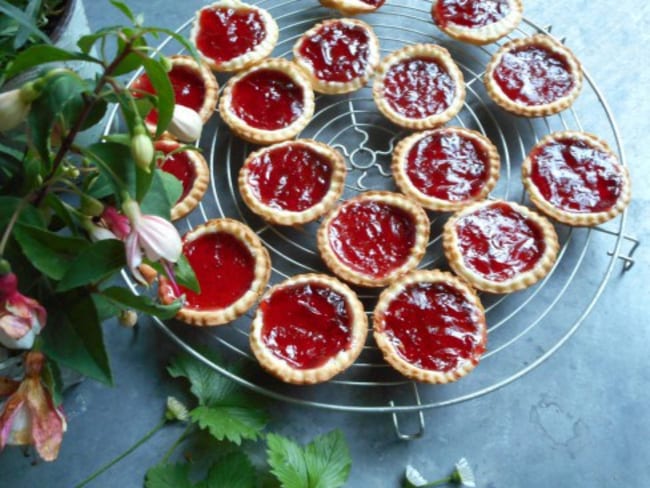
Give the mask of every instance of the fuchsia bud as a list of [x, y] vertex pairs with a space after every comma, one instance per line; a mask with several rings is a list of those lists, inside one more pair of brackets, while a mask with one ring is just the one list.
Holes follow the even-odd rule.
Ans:
[[137, 166], [144, 171], [148, 173], [150, 172], [155, 152], [153, 143], [150, 137], [147, 133], [143, 125], [140, 124], [135, 127], [133, 136], [131, 140], [131, 152]]
[[180, 105], [175, 105], [172, 119], [167, 129], [169, 132], [179, 140], [183, 142], [193, 142], [199, 139], [203, 126], [201, 118], [197, 112], [187, 107]]

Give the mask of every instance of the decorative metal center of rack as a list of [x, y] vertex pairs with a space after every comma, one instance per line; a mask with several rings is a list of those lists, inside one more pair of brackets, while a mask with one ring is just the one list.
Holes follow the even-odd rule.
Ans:
[[[532, 289], [506, 296], [482, 295], [489, 326], [488, 350], [476, 370], [456, 383], [445, 385], [418, 385], [394, 372], [383, 360], [370, 335], [363, 353], [352, 367], [328, 383], [307, 388], [285, 385], [268, 376], [257, 364], [248, 346], [248, 330], [254, 311], [229, 325], [210, 329], [196, 329], [183, 324], [157, 322], [158, 326], [177, 344], [228, 377], [257, 392], [284, 401], [341, 411], [391, 413], [398, 437], [408, 439], [420, 436], [424, 428], [423, 409], [447, 406], [482, 396], [510, 383], [542, 364], [576, 332], [596, 303], [620, 258], [624, 261], [623, 271], [630, 269], [638, 242], [625, 234], [625, 214], [601, 228], [577, 229], [556, 225], [562, 246], [555, 269]], [[523, 188], [519, 176], [521, 162], [537, 140], [552, 131], [569, 129], [590, 131], [609, 141], [625, 164], [618, 131], [607, 104], [588, 73], [583, 91], [573, 108], [557, 116], [531, 120], [510, 116], [491, 103], [482, 84], [483, 69], [498, 45], [479, 47], [454, 42], [435, 28], [430, 17], [430, 1], [389, 2], [375, 13], [364, 17], [380, 38], [382, 56], [407, 44], [426, 42], [446, 46], [464, 73], [468, 96], [463, 110], [449, 125], [465, 126], [486, 134], [498, 147], [502, 158], [502, 175], [492, 197], [524, 202]], [[260, 237], [270, 251], [273, 264], [272, 284], [302, 272], [328, 272], [320, 259], [314, 242], [318, 222], [296, 229], [268, 225], [247, 210], [237, 190], [237, 174], [245, 158], [255, 148], [231, 135], [217, 114], [205, 128], [200, 144], [211, 167], [212, 186], [200, 207], [179, 225], [182, 232], [208, 219], [227, 216], [247, 223]], [[315, 117], [300, 137], [309, 137], [334, 146], [345, 155], [349, 171], [344, 199], [369, 189], [396, 189], [388, 168], [395, 143], [407, 134], [379, 115], [371, 96], [370, 86], [347, 96], [318, 96]], [[273, 56], [290, 58], [293, 44], [310, 27], [336, 13], [309, 2], [267, 0], [252, 2], [268, 10], [280, 25], [280, 41]], [[440, 244], [440, 232], [447, 215], [431, 213], [431, 240], [420, 268], [446, 267]], [[208, 360], [196, 349], [197, 345], [213, 348], [225, 355], [246, 360], [249, 367], [236, 374]], [[419, 431], [405, 435], [399, 428], [397, 413], [419, 412]], [[550, 35], [550, 27], [544, 29], [525, 19], [509, 38], [545, 33]], [[358, 289], [370, 315], [379, 292]], [[171, 55], [170, 38], [158, 48]], [[178, 29], [178, 33], [189, 34], [191, 20]], [[627, 256], [620, 253], [626, 240], [632, 244]], [[137, 290], [125, 274], [129, 286]]]

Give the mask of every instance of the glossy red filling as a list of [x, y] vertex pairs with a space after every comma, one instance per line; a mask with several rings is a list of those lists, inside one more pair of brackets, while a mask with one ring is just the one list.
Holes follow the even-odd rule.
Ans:
[[196, 47], [207, 57], [218, 63], [226, 62], [238, 57], [252, 50], [263, 41], [267, 33], [265, 24], [259, 12], [253, 9], [221, 7], [209, 7], [200, 11], [198, 22], [199, 29], [196, 38]]
[[252, 127], [263, 130], [278, 130], [288, 126], [301, 116], [304, 110], [304, 93], [302, 88], [283, 72], [270, 69], [259, 69], [245, 76], [235, 84], [232, 90], [232, 97], [231, 106], [236, 115]]
[[351, 315], [345, 298], [334, 290], [317, 283], [308, 283], [280, 288], [259, 305], [263, 315], [262, 339], [269, 350], [295, 368], [308, 369], [320, 367], [339, 352], [348, 348], [351, 343]]
[[477, 308], [457, 289], [445, 283], [416, 283], [408, 286], [392, 300], [384, 313], [383, 329], [400, 356], [409, 363], [419, 368], [443, 372], [453, 371], [468, 359], [476, 365], [485, 349], [482, 332], [477, 326], [480, 314]]
[[245, 294], [250, 288], [254, 280], [255, 260], [247, 247], [238, 239], [231, 234], [224, 232], [215, 232], [202, 235], [194, 240], [184, 243], [183, 252], [195, 273], [201, 289], [200, 295], [181, 286], [181, 291], [186, 294], [186, 302], [185, 307], [198, 310], [211, 310], [225, 308], [232, 304]]
[[358, 272], [377, 278], [382, 278], [404, 264], [412, 252], [416, 237], [416, 229], [412, 216], [403, 210], [383, 202], [373, 201], [364, 201], [345, 204], [330, 222], [328, 229], [329, 244], [339, 260]]
[[251, 160], [248, 166], [248, 177], [247, 182], [255, 197], [264, 204], [272, 208], [296, 212], [301, 212], [319, 203], [325, 196], [330, 188], [332, 172], [332, 166], [329, 160], [319, 152], [306, 145], [296, 143], [285, 145], [265, 151], [257, 157]]
[[494, 72], [493, 77], [498, 85], [507, 97], [516, 102], [526, 105], [533, 106], [551, 103], [569, 94], [574, 85], [574, 78], [565, 58], [542, 47], [536, 46], [525, 46], [504, 54]]
[[460, 201], [470, 199], [480, 192], [487, 180], [489, 167], [488, 160], [488, 154], [482, 146], [474, 140], [451, 131], [443, 132], [439, 131], [421, 138], [410, 150], [407, 156], [406, 167], [407, 176], [418, 190], [426, 195], [448, 201]]
[[442, 27], [453, 24], [469, 28], [480, 28], [497, 22], [506, 17], [511, 9], [508, 0], [438, 0], [435, 9], [435, 18]]
[[164, 171], [173, 175], [181, 182], [183, 189], [182, 193], [178, 201], [182, 200], [186, 197], [193, 187], [196, 176], [196, 169], [192, 161], [189, 157], [187, 151], [177, 152], [170, 155], [177, 146], [175, 145], [171, 146], [160, 141], [155, 144], [155, 149], [164, 153], [166, 157], [158, 162], [158, 167]]
[[361, 2], [375, 7], [379, 7], [385, 3], [385, 0], [360, 0]]
[[370, 49], [369, 45], [370, 39], [368, 32], [363, 27], [342, 22], [337, 22], [323, 26], [314, 34], [304, 40], [299, 49], [300, 54], [311, 64], [314, 74], [318, 79], [329, 82], [348, 82], [365, 74], [367, 67]]
[[388, 103], [393, 110], [402, 116], [413, 119], [423, 119], [442, 112], [448, 108], [453, 101], [456, 90], [455, 83], [445, 68], [436, 60], [432, 58], [421, 57], [405, 59], [390, 67], [384, 79], [384, 95]]
[[497, 282], [508, 280], [520, 273], [528, 271], [538, 263], [545, 250], [544, 236], [539, 226], [522, 215], [506, 203], [494, 203], [462, 217], [455, 224], [459, 246], [465, 266], [489, 280]]
[[610, 153], [578, 140], [565, 139], [549, 142], [531, 152], [532, 168], [531, 175], [532, 181], [546, 200], [554, 206], [565, 211], [579, 213], [600, 212], [610, 210], [617, 202], [623, 189], [623, 178], [615, 157]]
[[[172, 70], [168, 73], [174, 92], [176, 103], [190, 108], [199, 113], [205, 100], [205, 82], [192, 70], [183, 66], [173, 66]], [[155, 95], [156, 92], [147, 75], [143, 74], [133, 83], [132, 88], [139, 91]], [[146, 117], [145, 121], [154, 125], [158, 123], [158, 110], [152, 109]], [[140, 98], [141, 95], [135, 94], [136, 98]]]

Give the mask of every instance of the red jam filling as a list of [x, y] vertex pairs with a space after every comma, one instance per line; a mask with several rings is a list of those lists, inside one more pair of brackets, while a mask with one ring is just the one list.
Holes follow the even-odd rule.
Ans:
[[252, 50], [263, 41], [267, 33], [265, 24], [259, 12], [253, 9], [221, 7], [209, 7], [200, 11], [198, 22], [198, 32], [196, 36], [196, 48], [207, 57], [218, 63], [226, 62], [238, 57]]
[[255, 197], [264, 204], [274, 209], [301, 212], [319, 203], [325, 196], [330, 188], [332, 172], [332, 166], [329, 160], [319, 152], [308, 146], [301, 144], [287, 144], [264, 152], [257, 157], [251, 160], [248, 166], [248, 177], [247, 182]]
[[386, 0], [360, 0], [361, 2], [375, 7], [379, 7], [384, 4]]
[[269, 69], [259, 69], [245, 76], [234, 85], [232, 92], [232, 99], [231, 106], [236, 115], [250, 126], [263, 130], [278, 130], [288, 126], [301, 116], [304, 109], [304, 95], [302, 87], [298, 85], [287, 75], [280, 71]]
[[399, 62], [390, 67], [384, 79], [384, 95], [392, 109], [402, 116], [413, 119], [423, 119], [440, 113], [447, 109], [453, 101], [456, 90], [454, 81], [445, 68], [436, 60], [432, 58], [420, 57], [406, 59]]
[[456, 231], [460, 248], [465, 266], [489, 280], [499, 282], [511, 279], [516, 275], [530, 270], [538, 263], [545, 250], [544, 236], [539, 226], [522, 215], [506, 203], [496, 203], [482, 208], [460, 218], [456, 223]]
[[509, 0], [438, 0], [435, 9], [435, 18], [442, 27], [453, 24], [469, 28], [480, 28], [497, 22], [506, 17], [511, 10]]
[[351, 316], [345, 298], [334, 290], [317, 283], [308, 283], [280, 288], [260, 304], [260, 308], [264, 315], [262, 333], [264, 344], [278, 357], [297, 369], [310, 369], [320, 367], [339, 352], [348, 348], [351, 342]]
[[567, 139], [553, 141], [535, 149], [531, 154], [532, 166], [531, 179], [546, 200], [554, 206], [564, 211], [580, 213], [600, 212], [610, 210], [617, 202], [623, 189], [623, 178], [614, 155], [608, 152], [590, 145], [584, 141]]
[[362, 201], [344, 205], [330, 222], [328, 230], [329, 244], [339, 260], [358, 272], [377, 278], [382, 278], [405, 263], [412, 252], [416, 236], [416, 229], [412, 216], [403, 210], [383, 202], [373, 201]]
[[[195, 72], [183, 66], [174, 66], [168, 74], [170, 80], [174, 91], [176, 104], [185, 106], [194, 110], [198, 113], [202, 108], [205, 98], [205, 85], [203, 80], [197, 76]], [[142, 74], [132, 85], [132, 89], [155, 95], [155, 90], [150, 80], [146, 74]], [[146, 117], [146, 122], [156, 125], [158, 121], [158, 110], [152, 109]], [[136, 98], [139, 98], [136, 93]]]
[[497, 84], [508, 98], [523, 105], [534, 106], [551, 103], [569, 94], [574, 85], [574, 78], [567, 63], [566, 59], [539, 46], [524, 46], [504, 54], [494, 72], [493, 76]]
[[408, 286], [392, 300], [384, 313], [383, 325], [385, 333], [401, 357], [412, 365], [424, 369], [445, 372], [453, 371], [468, 359], [475, 365], [484, 351], [483, 336], [476, 324], [480, 318], [479, 310], [467, 300], [463, 294], [455, 288], [445, 283], [415, 283]]
[[367, 30], [359, 26], [341, 22], [324, 25], [314, 34], [303, 41], [299, 49], [300, 55], [309, 62], [316, 78], [328, 82], [347, 82], [360, 77], [366, 72], [370, 48], [370, 38]]
[[182, 200], [186, 197], [193, 187], [196, 176], [196, 169], [193, 163], [190, 159], [187, 151], [177, 152], [170, 155], [177, 146], [170, 146], [164, 143], [156, 142], [155, 149], [163, 152], [166, 156], [158, 162], [158, 167], [164, 171], [173, 175], [181, 182], [183, 190], [178, 202]]
[[225, 308], [234, 303], [249, 290], [254, 279], [255, 261], [248, 248], [238, 239], [231, 234], [224, 232], [214, 232], [205, 234], [191, 241], [184, 243], [183, 252], [195, 273], [202, 292], [198, 294], [181, 286], [181, 292], [186, 294], [186, 302], [185, 307], [197, 310], [211, 310]]
[[461, 201], [470, 199], [480, 192], [487, 180], [488, 172], [488, 155], [484, 148], [474, 140], [452, 131], [438, 131], [421, 138], [411, 149], [408, 154], [405, 168], [408, 177], [416, 188], [425, 195], [447, 201]]

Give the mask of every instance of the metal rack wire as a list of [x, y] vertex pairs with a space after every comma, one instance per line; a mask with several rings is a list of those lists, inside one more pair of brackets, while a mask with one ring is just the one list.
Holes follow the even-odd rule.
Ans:
[[[392, 414], [397, 435], [405, 440], [420, 436], [424, 429], [423, 410], [452, 405], [488, 394], [520, 378], [544, 362], [577, 331], [595, 305], [620, 259], [626, 272], [634, 263], [633, 254], [640, 242], [625, 234], [625, 214], [601, 228], [573, 229], [557, 224], [562, 248], [553, 271], [532, 289], [506, 296], [482, 295], [489, 326], [488, 351], [473, 374], [451, 385], [420, 386], [400, 376], [385, 363], [370, 337], [357, 363], [326, 385], [299, 387], [282, 384], [261, 371], [250, 351], [247, 332], [254, 311], [227, 326], [200, 331], [174, 322], [155, 321], [162, 331], [183, 349], [231, 379], [263, 395], [292, 403], [341, 411]], [[534, 143], [550, 131], [568, 129], [591, 131], [611, 142], [624, 165], [625, 158], [616, 124], [603, 96], [587, 72], [583, 92], [573, 108], [559, 115], [535, 120], [517, 118], [504, 113], [488, 98], [482, 83], [483, 70], [498, 44], [486, 47], [468, 46], [448, 39], [430, 22], [429, 1], [389, 2], [376, 13], [363, 17], [377, 31], [383, 55], [409, 43], [428, 42], [446, 46], [464, 73], [468, 96], [463, 110], [449, 125], [468, 127], [486, 134], [498, 147], [502, 158], [501, 180], [491, 197], [526, 202], [518, 167]], [[233, 136], [216, 115], [205, 128], [200, 144], [209, 162], [212, 178], [211, 188], [199, 208], [179, 225], [182, 232], [208, 219], [226, 216], [245, 222], [257, 233], [271, 253], [273, 265], [271, 285], [300, 272], [327, 272], [317, 253], [314, 237], [318, 222], [295, 229], [268, 225], [245, 208], [237, 189], [237, 174], [245, 158], [255, 148]], [[389, 170], [391, 153], [396, 143], [406, 134], [385, 120], [374, 107], [370, 87], [346, 96], [319, 96], [313, 121], [301, 135], [333, 145], [346, 156], [349, 171], [344, 199], [367, 189], [395, 189]], [[270, 11], [280, 26], [280, 41], [273, 56], [291, 57], [291, 48], [298, 37], [316, 23], [334, 14], [310, 1], [263, 1], [252, 2]], [[439, 235], [447, 214], [431, 213], [431, 239], [421, 268], [446, 267]], [[237, 375], [208, 359], [199, 351], [198, 346], [215, 348], [226, 356], [243, 359], [248, 367]], [[400, 429], [397, 413], [419, 412], [419, 430], [405, 435]], [[550, 32], [550, 27], [543, 28], [526, 19], [510, 38]], [[359, 294], [371, 315], [378, 292], [358, 288]], [[181, 33], [189, 33], [190, 20], [177, 30]], [[158, 49], [165, 51], [172, 47], [169, 38]], [[632, 243], [627, 255], [621, 252], [625, 243]], [[136, 293], [138, 289], [124, 274], [129, 285]]]

